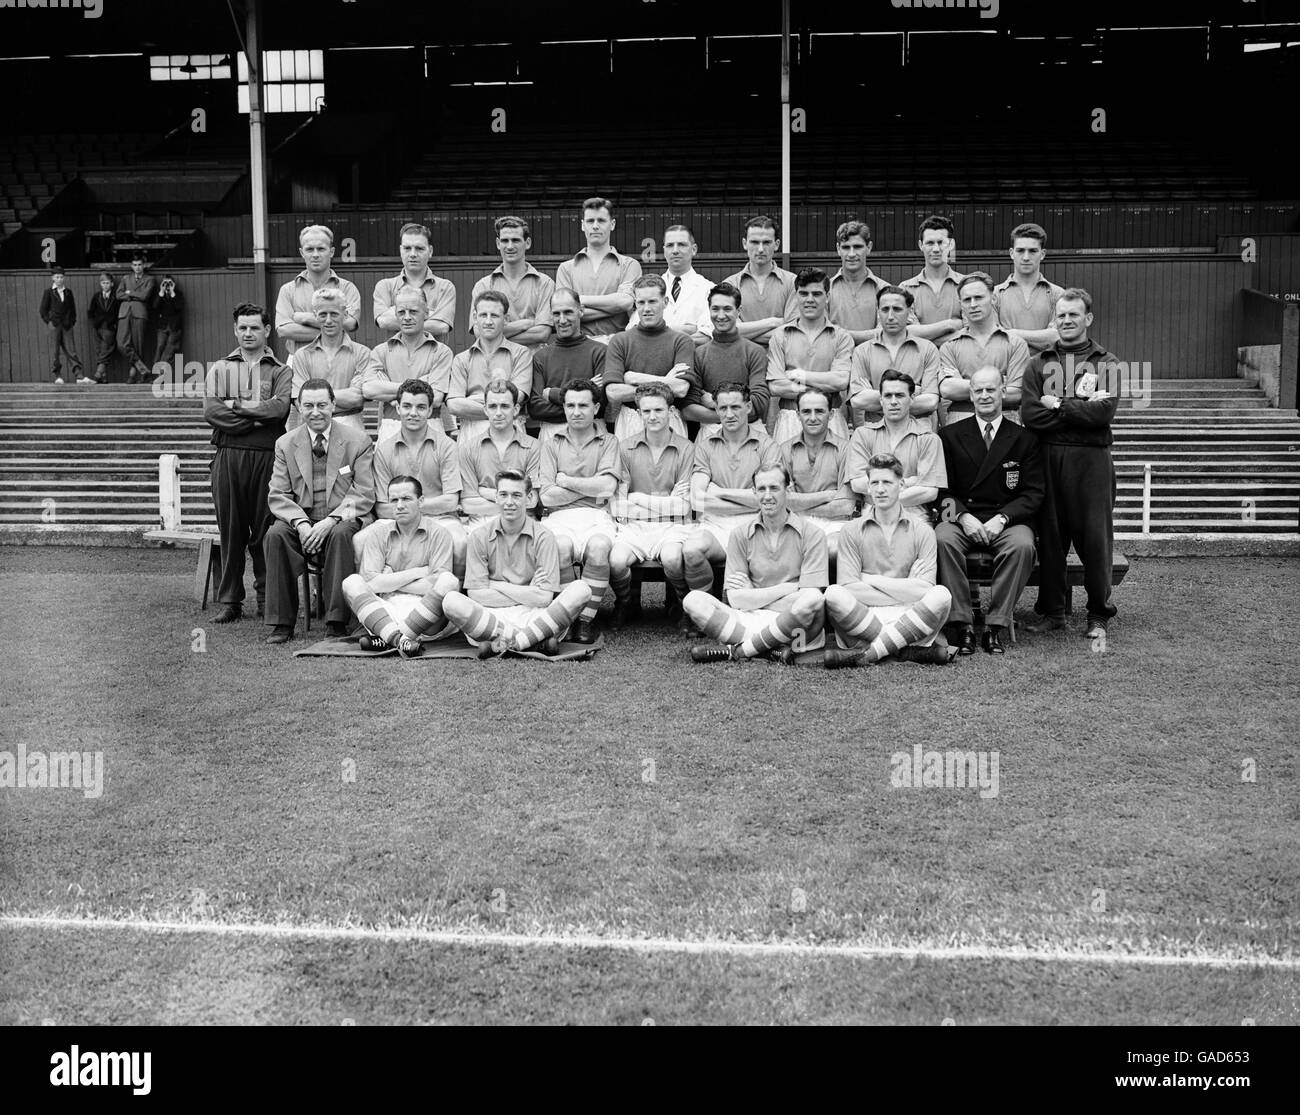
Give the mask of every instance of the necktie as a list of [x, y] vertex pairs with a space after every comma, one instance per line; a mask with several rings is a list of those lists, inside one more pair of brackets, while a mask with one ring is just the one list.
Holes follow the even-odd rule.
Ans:
[[984, 441], [986, 448], [986, 452], [991, 451], [993, 440], [993, 426], [991, 422], [985, 424]]
[[323, 434], [317, 433], [312, 451], [313, 455], [317, 458], [322, 458], [326, 456], [326, 447]]
[[681, 276], [676, 276], [673, 281], [671, 293], [671, 298], [674, 303], [678, 300], [682, 283]]

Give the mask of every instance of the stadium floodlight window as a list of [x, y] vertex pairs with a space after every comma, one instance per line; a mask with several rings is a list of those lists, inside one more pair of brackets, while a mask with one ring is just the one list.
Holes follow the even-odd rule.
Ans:
[[220, 65], [213, 65], [218, 56], [207, 54], [188, 55], [150, 55], [148, 61], [151, 81], [183, 81], [229, 79], [231, 75], [229, 55], [220, 56]]
[[[325, 98], [324, 71], [324, 50], [295, 49], [263, 52], [263, 67], [264, 112], [298, 112], [303, 113], [321, 111]], [[237, 60], [237, 70], [240, 81], [238, 89], [238, 112], [245, 114], [249, 111], [250, 96], [248, 90], [249, 73], [246, 57], [241, 53]]]

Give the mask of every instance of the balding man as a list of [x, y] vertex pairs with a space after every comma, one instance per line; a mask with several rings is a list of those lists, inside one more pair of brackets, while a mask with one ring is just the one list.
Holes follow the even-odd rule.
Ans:
[[399, 332], [373, 349], [370, 363], [352, 385], [360, 388], [365, 400], [377, 400], [381, 403], [379, 440], [395, 436], [400, 426], [395, 404], [400, 385], [410, 379], [421, 379], [433, 389], [434, 414], [440, 414], [450, 386], [450, 377], [453, 355], [450, 349], [425, 328], [428, 308], [423, 288], [409, 285], [396, 293], [392, 310]]
[[1006, 419], [1002, 411], [1003, 379], [998, 368], [986, 367], [974, 373], [968, 384], [976, 414], [943, 428], [939, 434], [944, 449], [947, 486], [941, 495], [943, 520], [936, 530], [940, 582], [951, 591], [953, 601], [948, 638], [962, 656], [974, 653], [973, 612], [965, 559], [972, 549], [991, 551], [993, 563], [992, 600], [982, 644], [985, 653], [1003, 655], [1002, 635], [1012, 622], [1015, 605], [1035, 564], [1034, 526], [1044, 493], [1043, 469], [1037, 437]]
[[[545, 439], [565, 425], [564, 388], [570, 382], [583, 379], [601, 388], [607, 351], [606, 346], [582, 334], [582, 302], [577, 292], [568, 288], [558, 288], [552, 297], [549, 314], [554, 334], [552, 342], [535, 351], [532, 358], [533, 377], [528, 403], [530, 423], [539, 425], [539, 437]], [[602, 432], [606, 429], [603, 420], [597, 419], [596, 428]]]
[[343, 307], [342, 330], [349, 335], [357, 331], [361, 308], [361, 296], [357, 287], [349, 281], [338, 276], [331, 266], [334, 253], [334, 234], [324, 225], [312, 224], [304, 227], [299, 233], [299, 253], [305, 265], [304, 270], [279, 288], [275, 312], [275, 332], [286, 344], [290, 355], [299, 347], [314, 341], [322, 328], [312, 300], [316, 292], [327, 289], [336, 291], [342, 298]]
[[[332, 286], [322, 286], [311, 293], [311, 313], [318, 330], [314, 338], [300, 343], [289, 360], [294, 400], [307, 379], [325, 379], [335, 390], [334, 421], [364, 431], [364, 394], [359, 384], [372, 360], [372, 349], [351, 339], [346, 330], [348, 308], [342, 291]], [[301, 424], [302, 419], [295, 405], [287, 428], [293, 429]]]

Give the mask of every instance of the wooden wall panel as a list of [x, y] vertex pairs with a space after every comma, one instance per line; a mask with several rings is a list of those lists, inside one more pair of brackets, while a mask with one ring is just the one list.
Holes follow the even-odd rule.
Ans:
[[[1209, 378], [1235, 375], [1234, 303], [1240, 288], [1256, 285], [1253, 269], [1237, 256], [1084, 255], [1061, 252], [1050, 259], [1045, 271], [1056, 283], [1086, 287], [1095, 297], [1095, 336], [1122, 359], [1150, 361], [1156, 378]], [[183, 359], [207, 362], [227, 354], [234, 346], [230, 314], [237, 302], [258, 299], [251, 266], [201, 271], [172, 271], [188, 300]], [[0, 381], [42, 381], [48, 375], [45, 330], [36, 311], [48, 277], [40, 270], [0, 272]], [[470, 292], [475, 281], [494, 266], [494, 259], [436, 259], [435, 270], [455, 283], [458, 296], [458, 318], [452, 340], [457, 350], [465, 346]], [[377, 279], [396, 273], [397, 261], [338, 267], [339, 272], [357, 284], [363, 295], [362, 323], [356, 339], [372, 346], [383, 339], [370, 316], [370, 297]], [[97, 284], [92, 272], [78, 269], [68, 275], [79, 309], [77, 343], [84, 360], [92, 360], [94, 348], [84, 311]], [[1010, 271], [1006, 256], [961, 252], [959, 270], [987, 270], [1000, 282]], [[744, 264], [738, 253], [697, 257], [697, 269], [708, 278], [720, 279]], [[918, 272], [918, 259], [883, 257], [873, 265], [876, 273], [893, 282]], [[835, 256], [795, 254], [793, 267], [815, 264], [833, 273], [838, 264]], [[279, 262], [271, 270], [276, 287], [299, 269]], [[559, 255], [535, 257], [538, 268], [553, 275]], [[661, 262], [646, 270], [662, 270]]]

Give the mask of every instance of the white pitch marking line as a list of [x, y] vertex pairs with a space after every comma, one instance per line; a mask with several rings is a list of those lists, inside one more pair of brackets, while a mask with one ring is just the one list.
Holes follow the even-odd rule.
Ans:
[[899, 959], [1006, 961], [1234, 969], [1267, 968], [1300, 972], [1300, 957], [1135, 954], [987, 946], [824, 945], [787, 942], [743, 942], [723, 940], [688, 940], [588, 935], [538, 935], [396, 928], [263, 924], [37, 916], [0, 916], [0, 928], [92, 929], [282, 939], [386, 941], [476, 947], [597, 949], [641, 953], [713, 954], [752, 957], [780, 956], [806, 958]]

